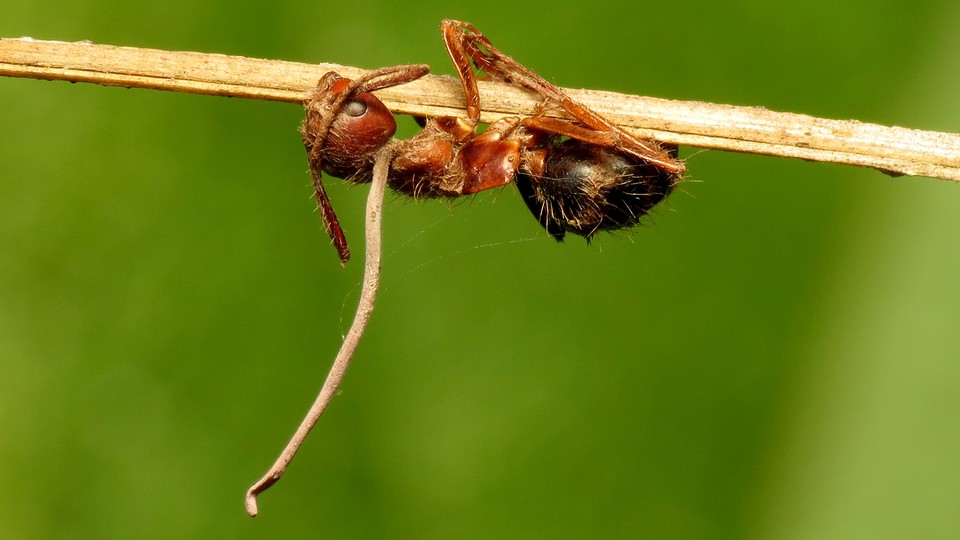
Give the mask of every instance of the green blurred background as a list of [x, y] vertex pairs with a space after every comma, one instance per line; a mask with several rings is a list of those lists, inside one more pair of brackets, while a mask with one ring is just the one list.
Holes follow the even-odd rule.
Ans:
[[[636, 231], [557, 245], [534, 222], [513, 187], [450, 204], [387, 198], [383, 294], [342, 391], [282, 481], [261, 497], [261, 516], [252, 521], [243, 511], [242, 493], [271, 463], [313, 399], [353, 314], [362, 263], [341, 269], [313, 210], [295, 105], [18, 79], [0, 81], [0, 538], [587, 538], [958, 538], [960, 525], [960, 186], [941, 180], [890, 177], [856, 168], [684, 148], [691, 180]], [[437, 26], [446, 17], [472, 21], [506, 52], [557, 84], [734, 104], [943, 131], [960, 129], [960, 5], [951, 1], [653, 2], [522, 3], [370, 2], [84, 2], [13, 0], [0, 5], [0, 34], [377, 67], [422, 62], [451, 74]], [[366, 189], [332, 181], [329, 191], [358, 253]]]

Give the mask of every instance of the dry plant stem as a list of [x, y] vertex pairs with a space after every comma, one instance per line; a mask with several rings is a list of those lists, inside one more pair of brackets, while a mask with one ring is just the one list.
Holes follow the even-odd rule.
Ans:
[[366, 207], [366, 227], [365, 266], [362, 290], [355, 317], [317, 398], [293, 436], [276, 461], [264, 475], [248, 489], [245, 499], [246, 512], [254, 518], [258, 513], [257, 496], [278, 481], [335, 394], [341, 382], [373, 310], [380, 279], [382, 234], [382, 208], [392, 150], [389, 145], [379, 151], [375, 160], [373, 175]]
[[[675, 101], [597, 91], [570, 89], [570, 96], [638, 136], [680, 145], [856, 165], [878, 169], [891, 174], [925, 176], [960, 181], [960, 134], [881, 126], [849, 120], [828, 120], [799, 114], [774, 112], [758, 107], [740, 107], [699, 102]], [[18, 39], [0, 39], [0, 75], [80, 82], [300, 103], [304, 95], [327, 71], [334, 71], [353, 79], [364, 70], [332, 64], [309, 64], [190, 52], [179, 52], [93, 44]], [[378, 91], [377, 95], [393, 112], [423, 116], [464, 116], [463, 95], [458, 82], [452, 77], [428, 76], [414, 82]], [[540, 101], [535, 95], [506, 84], [480, 81], [482, 122], [491, 122], [504, 117], [535, 114]], [[559, 111], [546, 111], [561, 116]]]

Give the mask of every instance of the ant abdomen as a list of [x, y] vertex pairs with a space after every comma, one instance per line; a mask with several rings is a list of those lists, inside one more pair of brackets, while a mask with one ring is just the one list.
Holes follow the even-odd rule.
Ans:
[[[516, 184], [526, 204], [542, 227], [559, 242], [569, 232], [589, 238], [598, 231], [620, 229], [635, 225], [657, 204], [669, 195], [681, 177], [631, 155], [574, 139], [568, 139], [551, 146], [545, 160], [542, 175], [535, 175], [522, 170], [517, 173]], [[667, 149], [674, 156], [676, 147]]]

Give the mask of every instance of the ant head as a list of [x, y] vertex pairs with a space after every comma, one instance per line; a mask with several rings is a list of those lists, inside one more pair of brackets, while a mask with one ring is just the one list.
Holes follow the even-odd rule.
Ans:
[[396, 130], [396, 121], [384, 104], [370, 92], [418, 79], [428, 72], [427, 66], [413, 65], [385, 68], [366, 73], [354, 80], [342, 77], [334, 72], [326, 73], [312, 92], [307, 95], [306, 102], [307, 117], [302, 129], [304, 143], [310, 156], [311, 166], [335, 176], [360, 182], [368, 181], [369, 171], [375, 153], [390, 141]]
[[331, 71], [323, 77], [317, 87], [307, 98], [307, 117], [303, 127], [304, 143], [318, 158], [322, 156], [321, 167], [332, 175], [339, 176], [364, 168], [374, 153], [391, 139], [396, 130], [396, 123], [394, 117], [381, 101], [355, 81], [341, 77]]
[[[392, 138], [396, 130], [396, 122], [393, 115], [379, 99], [369, 92], [346, 96], [338, 110], [331, 111], [334, 116], [327, 135], [325, 150], [329, 155], [361, 161], [366, 161]], [[331, 90], [335, 94], [347, 91], [351, 81], [347, 79], [339, 79]]]

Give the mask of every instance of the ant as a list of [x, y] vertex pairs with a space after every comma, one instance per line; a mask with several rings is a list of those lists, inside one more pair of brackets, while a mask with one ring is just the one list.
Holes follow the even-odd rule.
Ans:
[[[373, 309], [380, 276], [382, 203], [385, 186], [415, 197], [458, 197], [515, 182], [528, 206], [545, 230], [560, 241], [568, 231], [589, 238], [598, 231], [618, 229], [636, 224], [647, 211], [669, 194], [684, 172], [684, 164], [677, 160], [676, 147], [633, 137], [500, 52], [472, 25], [446, 19], [442, 24], [444, 42], [465, 90], [467, 118], [441, 117], [424, 120], [422, 131], [409, 140], [393, 140], [397, 124], [391, 112], [370, 92], [419, 79], [429, 71], [426, 65], [411, 65], [378, 69], [352, 81], [329, 71], [305, 100], [307, 114], [302, 130], [319, 210], [343, 264], [350, 258], [347, 243], [321, 181], [322, 171], [355, 183], [371, 183], [367, 206], [367, 239], [363, 288], [355, 317], [316, 400], [291, 439], [270, 469], [248, 489], [244, 502], [249, 516], [258, 515], [257, 496], [278, 481], [336, 392]], [[492, 79], [523, 86], [560, 105], [574, 120], [555, 119], [540, 115], [500, 119], [478, 135], [480, 109], [475, 66]]]
[[[377, 69], [353, 81], [328, 72], [305, 100], [306, 116], [302, 131], [320, 215], [344, 265], [350, 257], [348, 245], [321, 181], [321, 171], [354, 183], [370, 183], [375, 152], [391, 144], [394, 156], [388, 170], [389, 187], [413, 197], [460, 197], [515, 182], [525, 203], [543, 228], [560, 242], [568, 231], [590, 239], [596, 232], [635, 226], [646, 213], [667, 196], [682, 177], [686, 167], [677, 158], [677, 147], [633, 136], [495, 48], [485, 36], [469, 23], [445, 19], [441, 25], [443, 40], [463, 86], [466, 102], [466, 118], [450, 117], [420, 119], [423, 129], [410, 140], [393, 140], [397, 122], [382, 102], [370, 92], [416, 80], [430, 70], [421, 64]], [[474, 66], [491, 80], [523, 86], [540, 94], [547, 103], [558, 105], [574, 119], [561, 119], [540, 115], [506, 118], [490, 124], [484, 133], [477, 133], [480, 115], [479, 96]]]

